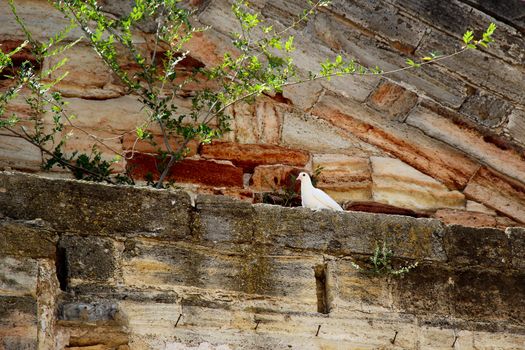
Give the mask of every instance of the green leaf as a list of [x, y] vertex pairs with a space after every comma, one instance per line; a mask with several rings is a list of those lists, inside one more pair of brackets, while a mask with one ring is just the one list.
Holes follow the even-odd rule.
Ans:
[[285, 44], [285, 48], [286, 52], [292, 52], [295, 48], [293, 46], [294, 36], [290, 36], [286, 42]]
[[463, 36], [463, 40], [465, 44], [469, 44], [473, 39], [474, 38], [473, 33], [473, 31], [469, 30], [465, 32]]

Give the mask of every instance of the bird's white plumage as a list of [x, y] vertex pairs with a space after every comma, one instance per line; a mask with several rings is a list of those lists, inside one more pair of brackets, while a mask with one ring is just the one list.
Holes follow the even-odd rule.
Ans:
[[301, 181], [301, 194], [302, 206], [308, 208], [315, 210], [327, 209], [339, 211], [343, 211], [339, 204], [333, 200], [330, 196], [323, 191], [314, 187], [308, 174], [301, 172], [297, 179]]

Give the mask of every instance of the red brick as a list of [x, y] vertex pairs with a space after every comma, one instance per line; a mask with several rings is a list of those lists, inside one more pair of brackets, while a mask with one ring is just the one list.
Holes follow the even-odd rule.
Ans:
[[[176, 182], [195, 183], [213, 186], [224, 186], [243, 187], [243, 170], [230, 164], [199, 159], [184, 159], [173, 166], [169, 173], [166, 180], [171, 180]], [[134, 178], [138, 180], [146, 178], [148, 174], [152, 174], [156, 181], [160, 175], [157, 169], [157, 165], [161, 162], [156, 156], [142, 153], [135, 153], [132, 159], [127, 160], [127, 167], [131, 172]]]
[[240, 144], [229, 142], [218, 141], [208, 145], [203, 145], [200, 152], [202, 157], [209, 159], [229, 160], [235, 165], [243, 168], [247, 172], [252, 172], [255, 167], [261, 165], [266, 165], [279, 164], [297, 166], [302, 167], [306, 165], [310, 158], [309, 153], [301, 150], [285, 148], [280, 146], [257, 144]]
[[377, 110], [386, 112], [389, 115], [393, 117], [400, 117], [406, 115], [415, 105], [418, 99], [418, 95], [398, 85], [384, 80], [379, 86], [370, 96], [368, 104]]

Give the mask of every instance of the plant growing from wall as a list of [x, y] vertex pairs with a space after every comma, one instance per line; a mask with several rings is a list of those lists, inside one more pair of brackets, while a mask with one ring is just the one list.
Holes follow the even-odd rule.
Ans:
[[[134, 132], [138, 140], [147, 140], [158, 149], [158, 174], [152, 183], [157, 187], [162, 187], [173, 165], [186, 156], [188, 143], [193, 140], [207, 143], [229, 131], [229, 107], [241, 101], [252, 102], [257, 96], [282, 92], [284, 87], [337, 76], [354, 75], [385, 75], [426, 65], [490, 43], [496, 26], [491, 24], [481, 39], [475, 39], [471, 31], [464, 34], [464, 48], [445, 57], [433, 53], [416, 61], [409, 59], [406, 66], [386, 73], [378, 67], [366, 67], [351, 59], [346, 59], [339, 55], [333, 60], [328, 59], [320, 65], [320, 70], [300, 76], [292, 59], [295, 37], [289, 33], [300, 24], [309, 20], [318, 8], [330, 5], [328, 0], [307, 0], [308, 6], [287, 28], [277, 30], [252, 9], [247, 1], [235, 0], [230, 8], [238, 22], [238, 30], [232, 34], [232, 43], [235, 49], [225, 53], [220, 63], [211, 67], [199, 67], [190, 72], [180, 69], [181, 64], [191, 55], [184, 47], [195, 33], [206, 30], [193, 24], [194, 12], [184, 6], [177, 0], [135, 0], [130, 13], [115, 16], [106, 13], [95, 0], [59, 0], [51, 1], [71, 22], [67, 28], [46, 43], [37, 43], [17, 15], [12, 0], [10, 0], [13, 13], [21, 25], [38, 60], [46, 59], [69, 48], [75, 42], [59, 46], [73, 27], [78, 26], [91, 46], [131, 94], [135, 95], [144, 106], [147, 116]], [[14, 128], [19, 120], [14, 116], [5, 116], [2, 112], [2, 126], [38, 147], [47, 155], [45, 169], [57, 165], [72, 170], [75, 176], [91, 180], [114, 182], [134, 182], [127, 176], [111, 177], [111, 163], [102, 159], [96, 147], [91, 154], [64, 154], [63, 149], [66, 138], [58, 139], [57, 135], [63, 132], [65, 123], [74, 128], [73, 118], [64, 112], [65, 103], [59, 93], [51, 91], [59, 79], [43, 84], [65, 61], [61, 61], [49, 71], [39, 71], [29, 63], [24, 62], [17, 76], [13, 76], [15, 88], [3, 93], [4, 104], [16, 96], [23, 87], [28, 87], [32, 96], [25, 100], [35, 112], [35, 134], [29, 134], [22, 128]], [[192, 93], [190, 110], [182, 110], [177, 102], [189, 83], [197, 86]], [[134, 35], [144, 27], [154, 28], [148, 34], [153, 47], [147, 49], [134, 40]], [[46, 132], [41, 122], [44, 113], [53, 116], [53, 129]], [[154, 125], [161, 131], [163, 148], [154, 142], [152, 131]], [[120, 155], [115, 150], [117, 156], [132, 157], [134, 153]], [[95, 142], [103, 144], [102, 140], [92, 135]], [[134, 66], [134, 71], [129, 70], [128, 66]]]
[[380, 245], [376, 244], [373, 255], [369, 259], [371, 267], [366, 269], [353, 262], [351, 263], [354, 268], [359, 271], [365, 273], [379, 275], [383, 275], [402, 276], [412, 270], [418, 266], [418, 262], [399, 267], [394, 267], [392, 260], [393, 252], [387, 245], [385, 241]]

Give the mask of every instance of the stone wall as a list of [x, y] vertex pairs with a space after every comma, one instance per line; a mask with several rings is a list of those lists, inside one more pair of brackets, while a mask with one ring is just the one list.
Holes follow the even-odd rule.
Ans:
[[[354, 57], [364, 64], [378, 65], [387, 70], [403, 67], [406, 57], [419, 57], [434, 49], [447, 54], [460, 47], [462, 33], [470, 28], [479, 32], [491, 22], [498, 24], [492, 48], [457, 56], [420, 69], [380, 77], [348, 77], [289, 87], [280, 95], [262, 97], [253, 106], [239, 105], [231, 109], [233, 130], [222, 141], [206, 146], [191, 144], [190, 159], [178, 163], [170, 177], [202, 193], [224, 194], [254, 202], [260, 192], [279, 190], [291, 173], [323, 167], [319, 185], [340, 202], [348, 202], [356, 208], [363, 202], [382, 203], [423, 212], [447, 222], [476, 226], [507, 227], [525, 223], [525, 94], [524, 64], [525, 60], [525, 7], [521, 0], [507, 0], [503, 5], [493, 1], [457, 0], [442, 2], [431, 1], [363, 0], [347, 1], [336, 0], [295, 32], [297, 49], [294, 59], [300, 70], [315, 69], [319, 62], [340, 53]], [[89, 47], [81, 43], [68, 53], [70, 60], [64, 69], [71, 73], [56, 87], [66, 98], [70, 110], [79, 117], [74, 122], [86, 132], [105, 139], [109, 148], [101, 148], [107, 158], [113, 158], [114, 152], [138, 151], [132, 159], [117, 166], [118, 171], [131, 166], [139, 179], [155, 166], [154, 148], [140, 142], [130, 133], [145, 117], [136, 96], [130, 96]], [[228, 35], [235, 27], [227, 0], [190, 1], [198, 10], [198, 22], [211, 26], [210, 30], [196, 36], [188, 45], [193, 65], [208, 65], [217, 63], [225, 50], [231, 50]], [[39, 173], [42, 155], [37, 149], [2, 130], [0, 137], [0, 166]], [[18, 12], [40, 40], [64, 26], [63, 18], [44, 0], [17, 0]], [[304, 1], [254, 0], [253, 4], [277, 29], [288, 25], [291, 17], [306, 6]], [[6, 49], [24, 40], [4, 0], [0, 5], [0, 42]], [[94, 141], [80, 131], [67, 128], [73, 134], [67, 150], [89, 151]], [[129, 6], [129, 1], [101, 1], [102, 6], [112, 13], [123, 13]], [[11, 111], [24, 115], [28, 110], [20, 100], [11, 106]], [[189, 103], [187, 90], [177, 102], [182, 109]], [[135, 40], [146, 45], [148, 34], [137, 33]], [[70, 40], [81, 34], [73, 31]], [[54, 62], [44, 62], [45, 68]]]
[[[112, 350], [141, 349], [451, 349], [524, 349], [525, 342], [525, 230], [521, 228], [493, 229], [446, 225], [435, 219], [353, 212], [314, 212], [306, 209], [247, 203], [222, 196], [200, 195], [193, 199], [185, 192], [132, 187], [121, 187], [3, 172], [0, 178], [0, 350], [38, 349]], [[394, 251], [394, 265], [416, 262], [420, 265], [402, 277], [373, 274], [355, 270], [353, 262], [365, 267], [376, 245], [384, 242]]]

